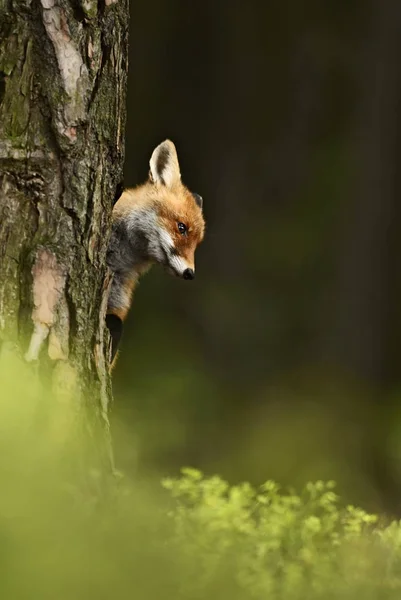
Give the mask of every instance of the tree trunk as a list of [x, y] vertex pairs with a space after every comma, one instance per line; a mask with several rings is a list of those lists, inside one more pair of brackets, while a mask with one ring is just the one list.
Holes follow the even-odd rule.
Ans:
[[108, 335], [104, 325], [108, 279], [105, 258], [112, 205], [122, 181], [127, 69], [128, 0], [33, 0], [0, 0], [0, 361], [11, 350], [20, 354], [39, 378], [43, 372], [50, 373], [51, 390], [56, 399], [65, 398], [66, 389], [74, 400], [71, 422], [75, 430], [77, 421], [86, 422], [86, 431], [100, 432], [102, 450], [108, 447], [108, 408], [112, 397], [108, 369]]

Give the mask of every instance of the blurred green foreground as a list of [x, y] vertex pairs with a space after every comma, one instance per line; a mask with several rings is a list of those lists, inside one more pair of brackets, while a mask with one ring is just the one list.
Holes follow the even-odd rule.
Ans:
[[52, 412], [65, 412], [68, 402], [61, 408], [52, 397], [41, 398], [29, 371], [23, 372], [21, 365], [0, 365], [1, 388], [0, 419], [0, 599], [91, 599], [129, 598], [144, 599], [214, 599], [258, 598], [281, 599], [348, 598], [381, 599], [401, 597], [401, 525], [395, 522], [390, 524], [357, 508], [343, 505], [333, 490], [333, 482], [308, 483], [300, 495], [292, 491], [281, 492], [275, 483], [267, 482], [257, 490], [246, 484], [231, 487], [217, 476], [207, 478], [194, 469], [183, 469], [181, 476], [164, 480], [156, 490], [145, 482], [127, 481], [123, 478], [104, 484], [96, 472], [78, 474], [70, 466], [76, 463], [77, 447], [71, 448], [74, 459], [70, 460], [63, 438], [63, 419], [45, 418]]

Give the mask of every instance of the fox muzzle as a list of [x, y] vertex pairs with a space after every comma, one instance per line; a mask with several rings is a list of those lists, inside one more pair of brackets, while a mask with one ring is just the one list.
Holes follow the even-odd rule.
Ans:
[[193, 280], [195, 277], [195, 273], [193, 269], [192, 269], [189, 268], [185, 269], [182, 275], [185, 280]]

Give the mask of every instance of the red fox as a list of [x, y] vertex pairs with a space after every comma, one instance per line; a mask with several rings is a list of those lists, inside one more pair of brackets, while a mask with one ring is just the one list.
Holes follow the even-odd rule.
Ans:
[[166, 140], [154, 149], [150, 161], [149, 181], [133, 189], [125, 190], [114, 206], [112, 216], [112, 229], [107, 254], [107, 263], [113, 275], [107, 308], [106, 323], [111, 334], [112, 346], [111, 359], [113, 364], [122, 333], [123, 324], [130, 307], [134, 288], [139, 278], [154, 264], [162, 264], [170, 273], [187, 280], [194, 280], [195, 273], [194, 256], [196, 248], [203, 239], [205, 226], [202, 197], [189, 191], [182, 182], [176, 148], [170, 140]]

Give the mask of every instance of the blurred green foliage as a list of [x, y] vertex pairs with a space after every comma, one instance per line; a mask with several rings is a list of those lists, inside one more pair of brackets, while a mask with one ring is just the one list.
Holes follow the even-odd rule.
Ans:
[[[72, 398], [64, 395], [61, 407], [57, 397], [39, 385], [35, 367], [2, 357], [0, 364], [2, 387], [0, 407], [0, 597], [9, 600], [63, 599], [170, 598], [186, 600], [219, 599], [334, 600], [352, 600], [359, 595], [367, 600], [399, 599], [401, 591], [401, 522], [389, 523], [356, 507], [343, 505], [335, 491], [333, 482], [307, 483], [299, 495], [293, 489], [283, 490], [272, 480], [256, 487], [246, 483], [231, 486], [220, 476], [207, 477], [194, 468], [183, 468], [180, 477], [165, 478], [161, 484], [143, 472], [141, 477], [117, 477], [105, 481], [96, 470], [88, 469], [84, 459], [85, 437], [64, 435], [71, 424], [62, 414], [80, 413]], [[119, 442], [129, 445], [129, 428]], [[117, 440], [123, 428], [114, 432]]]
[[351, 505], [343, 507], [334, 491], [334, 482], [308, 483], [301, 494], [281, 492], [275, 482], [268, 481], [257, 489], [246, 483], [231, 487], [219, 477], [204, 478], [198, 470], [184, 468], [182, 478], [165, 480], [164, 485], [178, 501], [170, 514], [175, 524], [173, 542], [177, 548], [186, 548], [189, 558], [185, 572], [190, 573], [183, 597], [196, 597], [202, 591], [206, 599], [223, 572], [242, 598], [355, 598], [358, 593], [365, 598], [378, 598], [397, 597], [401, 590], [401, 574], [399, 568], [401, 532], [401, 523], [395, 522], [388, 526], [377, 526], [377, 517]]

